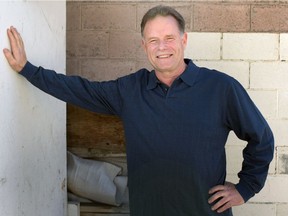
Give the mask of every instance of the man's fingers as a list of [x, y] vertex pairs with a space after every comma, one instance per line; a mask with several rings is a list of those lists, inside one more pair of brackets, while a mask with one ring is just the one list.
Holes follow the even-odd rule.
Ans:
[[232, 207], [233, 206], [229, 203], [231, 202], [226, 202], [225, 204], [218, 207], [219, 208], [212, 209], [215, 210], [219, 213], [221, 213]]
[[221, 197], [225, 196], [225, 192], [227, 188], [227, 186], [225, 185], [219, 185], [215, 186], [209, 190], [209, 194], [211, 195], [213, 195], [209, 198], [208, 203], [211, 204], [216, 201], [216, 200], [221, 198]]
[[214, 205], [210, 208], [214, 211], [218, 211], [216, 212], [220, 213], [234, 206], [243, 204], [244, 202], [243, 198], [242, 197], [236, 189], [234, 184], [228, 182], [224, 184], [226, 185], [218, 185], [214, 187], [209, 190], [209, 194], [212, 194], [210, 198], [208, 199], [208, 203]]
[[16, 71], [19, 72], [22, 70], [26, 63], [27, 62], [26, 55], [24, 47], [24, 44], [20, 35], [16, 29], [12, 26], [8, 29], [7, 30], [7, 34], [9, 39], [11, 50], [7, 49], [4, 49], [3, 51], [6, 58], [11, 67]]
[[209, 190], [209, 194], [213, 194], [217, 192], [218, 191], [224, 190], [225, 186], [223, 185], [219, 185], [215, 186]]
[[4, 49], [3, 52], [10, 66], [14, 69], [16, 68], [16, 62], [10, 50], [6, 49]]
[[9, 65], [11, 61], [12, 63], [14, 60], [13, 56], [10, 50], [5, 48], [4, 50], [3, 48], [3, 52], [5, 56], [9, 63]]
[[14, 52], [22, 50], [24, 47], [22, 39], [20, 35], [14, 27], [10, 27], [12, 28], [8, 29], [8, 35], [10, 39], [11, 43], [11, 47], [13, 53]]
[[16, 49], [18, 45], [15, 37], [12, 31], [12, 27], [11, 26], [8, 30], [7, 28], [7, 33], [10, 43], [11, 49], [12, 51]]
[[21, 36], [18, 32], [17, 29], [12, 26], [11, 28], [10, 28], [13, 35], [15, 39], [17, 44], [19, 47], [23, 47], [23, 42]]
[[214, 211], [217, 211], [219, 213], [224, 211], [231, 207], [229, 204], [230, 200], [229, 194], [228, 192], [224, 190], [221, 190], [219, 191], [209, 198], [208, 203], [211, 204], [215, 204], [210, 208]]

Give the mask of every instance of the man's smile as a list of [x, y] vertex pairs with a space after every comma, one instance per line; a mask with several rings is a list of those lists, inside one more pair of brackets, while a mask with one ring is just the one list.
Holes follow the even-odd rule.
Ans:
[[159, 55], [155, 57], [159, 59], [164, 59], [169, 58], [173, 55], [171, 54], [162, 54], [164, 55]]

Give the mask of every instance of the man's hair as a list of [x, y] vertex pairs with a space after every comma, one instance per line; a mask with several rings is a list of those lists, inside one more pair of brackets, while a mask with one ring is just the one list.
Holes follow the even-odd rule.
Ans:
[[174, 17], [177, 22], [180, 33], [184, 33], [185, 31], [185, 21], [181, 14], [178, 12], [173, 8], [168, 6], [158, 5], [148, 10], [145, 14], [142, 19], [141, 26], [141, 35], [143, 36], [144, 29], [147, 22], [153, 19], [157, 16], [161, 16], [165, 17], [170, 16]]

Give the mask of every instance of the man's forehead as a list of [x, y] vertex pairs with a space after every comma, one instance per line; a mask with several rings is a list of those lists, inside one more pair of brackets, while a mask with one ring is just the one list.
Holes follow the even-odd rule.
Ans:
[[146, 25], [149, 23], [157, 21], [166, 21], [175, 22], [177, 25], [177, 21], [173, 16], [169, 15], [165, 16], [161, 15], [158, 15], [152, 18], [147, 21]]
[[162, 33], [174, 35], [172, 34], [178, 34], [175, 32], [179, 32], [179, 28], [178, 27], [177, 22], [174, 17], [170, 16], [156, 16], [156, 17], [148, 21], [147, 22], [143, 32], [145, 37], [145, 34], [149, 34], [149, 35], [154, 33], [155, 34]]

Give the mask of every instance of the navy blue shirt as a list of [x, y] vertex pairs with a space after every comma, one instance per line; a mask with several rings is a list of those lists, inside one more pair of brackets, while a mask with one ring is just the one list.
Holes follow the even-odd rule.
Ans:
[[272, 132], [261, 114], [249, 97], [243, 87], [233, 78], [223, 73], [205, 68], [199, 68], [190, 60], [186, 60], [187, 68], [173, 83], [170, 88], [163, 87], [156, 77], [155, 72], [142, 69], [134, 73], [112, 81], [100, 82], [92, 82], [77, 76], [67, 76], [35, 66], [28, 62], [21, 72], [30, 82], [45, 92], [67, 102], [95, 112], [117, 115], [122, 119], [125, 131], [129, 186], [129, 192], [131, 216], [193, 216], [232, 215], [231, 209], [219, 215], [211, 210], [211, 206], [208, 202], [209, 195], [208, 190], [215, 185], [224, 184], [226, 176], [226, 165], [225, 144], [229, 133], [232, 129], [240, 139], [248, 141], [243, 153], [243, 162], [242, 169], [238, 175], [240, 180], [235, 187], [246, 201], [260, 191], [266, 180], [269, 164], [273, 157], [274, 143]]

